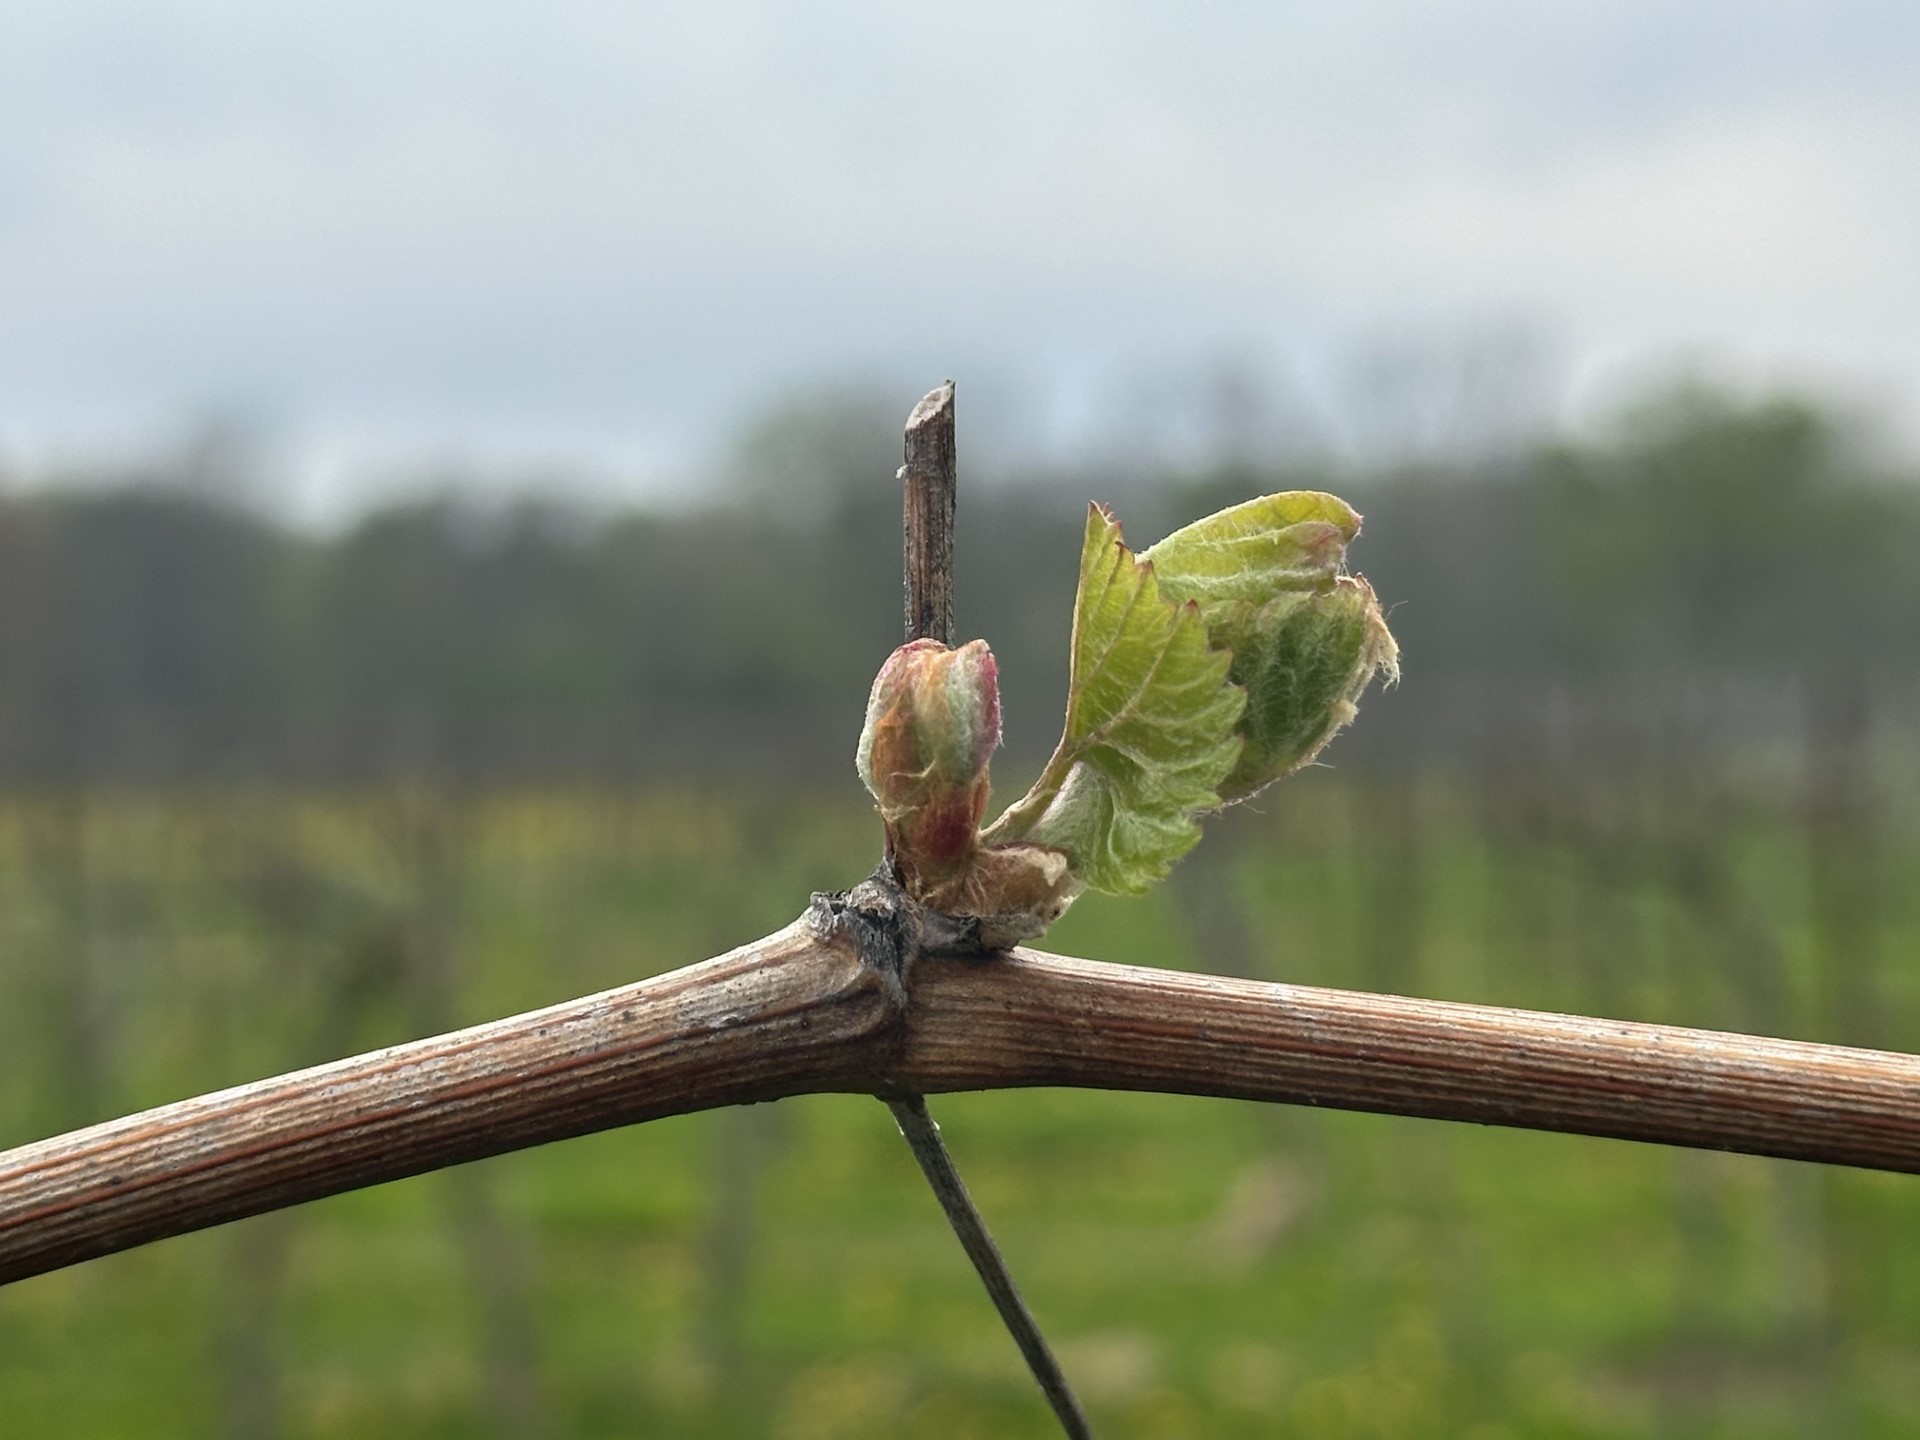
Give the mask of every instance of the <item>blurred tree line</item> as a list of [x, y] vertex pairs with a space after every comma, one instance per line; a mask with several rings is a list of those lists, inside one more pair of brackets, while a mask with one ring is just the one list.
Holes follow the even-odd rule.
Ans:
[[[0, 497], [0, 773], [19, 780], [72, 778], [656, 775], [694, 769], [836, 773], [845, 770], [868, 681], [898, 634], [898, 404], [840, 393], [774, 408], [743, 436], [711, 504], [692, 510], [593, 515], [537, 496], [485, 506], [445, 495], [378, 509], [333, 537], [295, 530], [183, 462]], [[1270, 466], [1247, 456], [1157, 479], [1080, 470], [963, 483], [959, 592], [961, 630], [989, 637], [1001, 659], [1013, 756], [1029, 762], [1052, 738], [1061, 693], [1078, 534], [1087, 497], [1112, 501], [1140, 545], [1210, 508], [1271, 489], [1307, 486], [1346, 493], [1369, 518], [1354, 558], [1392, 608], [1410, 679], [1355, 734], [1369, 749], [1439, 758], [1473, 748], [1544, 703], [1610, 709], [1706, 705], [1733, 734], [1797, 724], [1805, 690], [1907, 691], [1920, 653], [1920, 477], [1880, 457], [1848, 419], [1791, 396], [1754, 400], [1682, 386], [1623, 413], [1603, 434], [1534, 446], [1493, 461], [1356, 465], [1296, 457]]]
[[[398, 502], [325, 536], [274, 519], [257, 448], [207, 443], [129, 473], [64, 476], [0, 499], [0, 1144], [86, 1123], [164, 1099], [622, 982], [778, 925], [809, 888], [860, 872], [873, 843], [851, 756], [868, 682], [899, 633], [898, 428], [911, 398], [832, 391], [774, 406], [742, 435], [701, 508], [599, 514], [546, 497]], [[1408, 674], [1331, 753], [1337, 769], [1226, 816], [1153, 898], [1069, 915], [1061, 947], [1120, 961], [1914, 1049], [1920, 1028], [1911, 772], [1920, 632], [1920, 473], [1885, 458], [1859, 423], [1793, 397], [1751, 400], [1693, 387], [1662, 392], [1595, 434], [1418, 461], [1409, 446], [1339, 462], [1269, 440], [1172, 450], [1133, 436], [1101, 464], [996, 476], [962, 437], [959, 628], [994, 643], [1008, 703], [1007, 790], [1055, 738], [1085, 501], [1112, 501], [1139, 545], [1215, 507], [1280, 487], [1337, 489], [1369, 517], [1353, 557], [1390, 603]], [[1852, 1172], [1581, 1142], [1538, 1164], [1540, 1138], [1271, 1107], [1110, 1108], [1020, 1094], [978, 1131], [970, 1163], [1032, 1225], [1079, 1175], [1103, 1176], [1095, 1209], [1059, 1233], [1054, 1291], [1071, 1344], [1131, 1343], [1150, 1360], [1138, 1394], [1103, 1397], [1149, 1434], [1186, 1412], [1192, 1433], [1500, 1425], [1599, 1434], [1912, 1433], [1914, 1207]], [[869, 1154], [893, 1143], [873, 1125], [755, 1106], [648, 1136], [655, 1167], [636, 1185], [630, 1150], [590, 1141], [140, 1251], [10, 1320], [0, 1295], [0, 1389], [35, 1433], [585, 1433], [612, 1423], [665, 1433], [764, 1434], [892, 1376], [867, 1428], [1018, 1424], [953, 1327], [991, 1323], [943, 1247], [897, 1226], [917, 1214]], [[771, 785], [677, 786], [723, 772], [833, 784], [844, 803]], [[1101, 1281], [1115, 1234], [1142, 1234], [1160, 1261]]]

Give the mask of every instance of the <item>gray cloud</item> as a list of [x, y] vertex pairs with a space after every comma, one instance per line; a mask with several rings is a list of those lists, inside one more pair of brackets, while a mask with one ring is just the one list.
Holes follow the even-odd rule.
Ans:
[[883, 4], [529, 7], [14, 2], [0, 28], [0, 434], [20, 447], [80, 443], [233, 397], [279, 406], [315, 452], [344, 457], [410, 445], [561, 449], [618, 463], [671, 464], [767, 387], [854, 369], [912, 389], [954, 369], [1064, 395], [1108, 369], [1234, 345], [1298, 354], [1389, 326], [1537, 314], [1563, 338], [1577, 371], [1696, 344], [1743, 364], [1881, 381], [1905, 404], [1920, 393], [1920, 198], [1911, 136], [1920, 132], [1920, 13], [1905, 4], [1350, 4], [972, 5], [957, 14]]

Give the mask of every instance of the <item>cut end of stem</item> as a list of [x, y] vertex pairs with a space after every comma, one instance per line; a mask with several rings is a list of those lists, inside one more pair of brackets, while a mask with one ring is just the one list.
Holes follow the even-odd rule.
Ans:
[[953, 380], [948, 380], [939, 387], [929, 392], [919, 401], [910, 414], [905, 427], [909, 434], [937, 422], [944, 414], [952, 414], [955, 397], [955, 386]]

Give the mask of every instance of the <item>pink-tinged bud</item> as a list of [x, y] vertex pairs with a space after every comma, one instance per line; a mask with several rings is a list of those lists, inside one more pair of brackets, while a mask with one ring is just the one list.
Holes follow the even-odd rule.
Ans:
[[857, 766], [886, 823], [890, 851], [909, 882], [932, 885], [965, 867], [989, 798], [989, 760], [1001, 737], [996, 663], [986, 643], [978, 639], [952, 650], [934, 640], [917, 640], [898, 648], [885, 662], [874, 682], [857, 754]]

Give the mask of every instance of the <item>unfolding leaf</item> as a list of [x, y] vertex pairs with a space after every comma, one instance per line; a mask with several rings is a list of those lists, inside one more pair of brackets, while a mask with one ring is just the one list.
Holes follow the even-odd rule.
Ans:
[[1231, 656], [1211, 647], [1198, 605], [1177, 603], [1163, 594], [1151, 566], [1141, 563], [1123, 543], [1119, 526], [1107, 512], [1095, 506], [1089, 512], [1074, 619], [1071, 679], [1065, 733], [1037, 786], [982, 837], [989, 845], [1023, 841], [1064, 851], [1079, 882], [1113, 893], [1138, 892], [1159, 877], [1200, 838], [1193, 816], [1220, 803], [1216, 788], [1235, 766], [1241, 747], [1234, 731], [1246, 701], [1242, 691], [1226, 682]]
[[1179, 530], [1146, 551], [1165, 595], [1198, 604], [1212, 644], [1232, 651], [1231, 680], [1247, 689], [1248, 702], [1238, 730], [1245, 742], [1239, 760], [1218, 788], [1223, 803], [1242, 799], [1305, 764], [1353, 717], [1358, 696], [1379, 670], [1397, 678], [1397, 648], [1366, 580], [1344, 574], [1345, 548], [1360, 530], [1360, 517], [1340, 499], [1317, 492], [1286, 492], [1246, 502]]
[[976, 830], [987, 796], [987, 759], [999, 735], [994, 665], [982, 641], [953, 650], [926, 640], [896, 650], [875, 682], [857, 762], [887, 825], [889, 858], [911, 896], [950, 921], [946, 942], [998, 948], [1041, 933], [1085, 887], [1120, 893], [1143, 891], [1200, 839], [1196, 816], [1247, 795], [1309, 760], [1353, 715], [1356, 698], [1377, 671], [1395, 672], [1396, 650], [1370, 587], [1344, 572], [1345, 549], [1359, 529], [1359, 517], [1335, 496], [1299, 491], [1265, 497], [1197, 521], [1136, 558], [1106, 510], [1090, 509], [1075, 607], [1071, 681], [1064, 735], [1035, 788], [984, 832]]
[[1205, 608], [1236, 602], [1264, 603], [1280, 593], [1324, 589], [1340, 573], [1347, 546], [1360, 531], [1361, 519], [1342, 499], [1320, 492], [1293, 490], [1260, 497], [1215, 513], [1174, 532], [1144, 552], [1166, 593], [1196, 600]]

